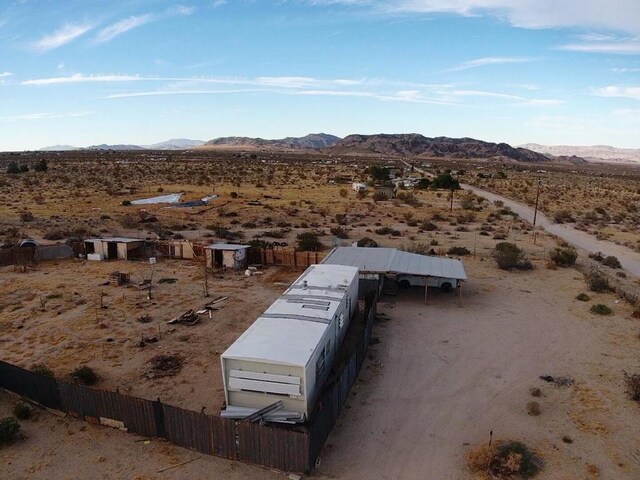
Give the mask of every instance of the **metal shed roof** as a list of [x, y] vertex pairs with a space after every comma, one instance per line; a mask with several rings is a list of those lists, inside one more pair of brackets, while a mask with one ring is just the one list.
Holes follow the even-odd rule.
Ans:
[[357, 268], [339, 265], [312, 265], [222, 354], [224, 358], [273, 363], [305, 367], [312, 356], [329, 325], [348, 289], [358, 274]]
[[246, 245], [234, 244], [223, 244], [217, 243], [219, 244], [212, 244], [206, 247], [206, 248], [214, 250], [240, 250], [249, 248], [250, 247]]
[[98, 241], [107, 242], [126, 243], [139, 242], [143, 242], [146, 240], [142, 239], [131, 238], [121, 237], [109, 237], [105, 238], [93, 238], [85, 240], [87, 242], [93, 242]]
[[322, 264], [345, 265], [355, 266], [365, 273], [382, 273], [405, 274], [458, 279], [466, 281], [467, 277], [462, 262], [458, 260], [444, 257], [429, 256], [406, 252], [393, 248], [342, 247], [336, 247], [324, 259]]

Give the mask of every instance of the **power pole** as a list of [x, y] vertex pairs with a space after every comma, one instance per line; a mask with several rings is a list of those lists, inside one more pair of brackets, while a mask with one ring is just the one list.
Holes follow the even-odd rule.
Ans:
[[[207, 263], [207, 259], [206, 250], [205, 252], [203, 264], [204, 270], [203, 269], [204, 279], [204, 296], [209, 298], [208, 282]], [[213, 256], [213, 252], [212, 250], [212, 254]]]
[[536, 244], [536, 227], [537, 215], [539, 200], [540, 193], [542, 181], [538, 178], [537, 184], [537, 188], [535, 204], [533, 223], [534, 244]]

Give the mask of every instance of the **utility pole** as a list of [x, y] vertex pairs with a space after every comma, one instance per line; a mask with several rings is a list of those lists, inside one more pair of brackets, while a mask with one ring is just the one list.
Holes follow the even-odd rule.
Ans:
[[[209, 297], [208, 283], [207, 262], [207, 257], [206, 252], [205, 250], [203, 265], [204, 271], [203, 269], [204, 279], [204, 295], [205, 297]], [[213, 256], [213, 252], [212, 250], [212, 254]]]
[[533, 223], [533, 227], [534, 233], [533, 231], [534, 239], [534, 244], [536, 244], [536, 227], [537, 215], [539, 200], [540, 193], [542, 181], [538, 178], [537, 184], [537, 188], [535, 204]]

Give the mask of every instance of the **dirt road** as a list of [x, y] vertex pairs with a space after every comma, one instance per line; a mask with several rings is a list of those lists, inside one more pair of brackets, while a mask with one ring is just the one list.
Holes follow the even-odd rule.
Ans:
[[[626, 247], [607, 241], [598, 240], [588, 233], [576, 229], [570, 225], [555, 223], [538, 210], [536, 221], [536, 226], [541, 228], [574, 246], [594, 253], [599, 251], [606, 255], [614, 255], [619, 259], [623, 269], [635, 276], [640, 277], [640, 254]], [[533, 223], [534, 215], [534, 208], [499, 195], [465, 184], [461, 184], [462, 188], [470, 191], [492, 202], [497, 200], [501, 201], [524, 220]]]

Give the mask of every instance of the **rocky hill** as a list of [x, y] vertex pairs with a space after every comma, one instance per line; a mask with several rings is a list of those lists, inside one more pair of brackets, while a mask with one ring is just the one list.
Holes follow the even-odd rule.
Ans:
[[431, 138], [418, 134], [380, 134], [376, 135], [349, 135], [328, 150], [334, 153], [346, 155], [377, 154], [392, 156], [413, 156], [463, 158], [503, 158], [526, 162], [541, 162], [550, 161], [549, 157], [524, 148], [515, 148], [505, 143], [498, 143], [486, 142], [470, 138], [459, 138], [439, 137]]
[[203, 147], [229, 147], [251, 149], [261, 149], [265, 148], [272, 149], [317, 149], [330, 147], [340, 141], [340, 137], [322, 133], [317, 134], [310, 134], [303, 137], [288, 137], [281, 139], [267, 139], [247, 137], [223, 137], [211, 140], [205, 143]]
[[640, 149], [626, 149], [613, 147], [604, 145], [584, 146], [554, 145], [543, 145], [531, 143], [520, 146], [543, 154], [552, 155], [555, 157], [562, 156], [577, 156], [593, 162], [628, 163], [640, 163]]

